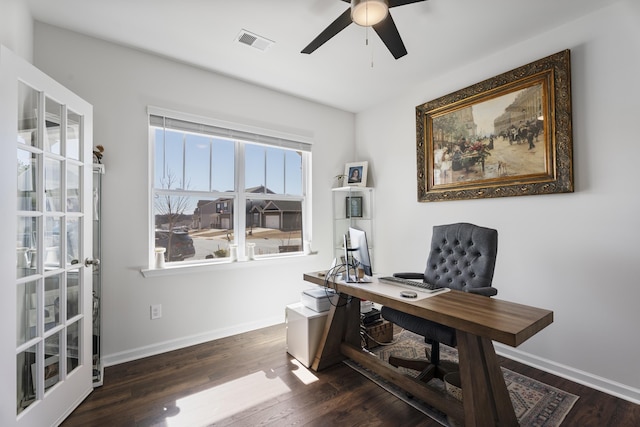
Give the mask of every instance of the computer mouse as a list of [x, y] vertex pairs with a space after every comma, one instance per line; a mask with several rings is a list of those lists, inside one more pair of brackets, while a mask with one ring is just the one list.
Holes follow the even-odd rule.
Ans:
[[417, 293], [413, 291], [401, 291], [400, 295], [403, 297], [408, 298], [415, 298], [417, 297]]

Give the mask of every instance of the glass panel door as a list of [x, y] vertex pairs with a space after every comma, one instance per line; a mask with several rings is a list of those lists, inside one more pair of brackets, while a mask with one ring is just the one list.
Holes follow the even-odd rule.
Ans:
[[0, 134], [0, 166], [2, 195], [14, 194], [5, 203], [16, 208], [1, 210], [0, 220], [7, 224], [14, 224], [15, 245], [8, 238], [0, 246], [3, 254], [12, 253], [11, 257], [0, 257], [0, 281], [9, 295], [0, 300], [0, 318], [3, 324], [16, 327], [0, 329], [0, 338], [4, 346], [12, 345], [16, 353], [12, 363], [0, 363], [2, 395], [17, 397], [0, 401], [3, 426], [49, 425], [57, 423], [92, 390], [91, 325], [91, 268], [85, 267], [84, 260], [92, 258], [92, 197], [91, 106], [4, 48], [0, 48]]

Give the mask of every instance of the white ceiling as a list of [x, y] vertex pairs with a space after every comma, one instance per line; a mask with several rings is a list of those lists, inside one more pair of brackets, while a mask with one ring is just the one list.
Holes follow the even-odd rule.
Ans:
[[[390, 9], [409, 54], [396, 61], [374, 32], [369, 28], [369, 46], [364, 45], [368, 29], [352, 24], [312, 54], [300, 54], [301, 50], [350, 5], [339, 0], [26, 0], [35, 20], [170, 58], [250, 82], [349, 111], [359, 112], [432, 77], [502, 50], [507, 47], [617, 1], [612, 0], [431, 0]], [[275, 42], [265, 53], [235, 41], [242, 28]]]

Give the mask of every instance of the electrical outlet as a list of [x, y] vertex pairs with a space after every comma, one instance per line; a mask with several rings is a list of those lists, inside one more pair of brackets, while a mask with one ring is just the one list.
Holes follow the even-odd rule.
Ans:
[[162, 317], [162, 308], [161, 304], [150, 305], [150, 310], [151, 320], [158, 319]]

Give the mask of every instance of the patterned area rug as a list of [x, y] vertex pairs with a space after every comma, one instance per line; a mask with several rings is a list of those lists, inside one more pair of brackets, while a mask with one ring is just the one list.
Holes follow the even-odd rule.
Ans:
[[[521, 426], [551, 427], [560, 426], [562, 422], [579, 397], [563, 391], [504, 368], [502, 368], [505, 380], [514, 408], [517, 417]], [[370, 350], [386, 362], [390, 355], [412, 358], [425, 359], [425, 348], [429, 347], [421, 337], [408, 331], [404, 331], [394, 337], [394, 343], [390, 345], [380, 346]], [[406, 393], [398, 387], [383, 380], [373, 373], [346, 359], [345, 363], [399, 398], [427, 415], [444, 426], [449, 426], [446, 416], [420, 400], [407, 398]], [[441, 344], [441, 360], [457, 361], [457, 350]], [[439, 379], [434, 379], [428, 385], [444, 389], [444, 384]], [[416, 376], [419, 372], [401, 368], [407, 375]]]

